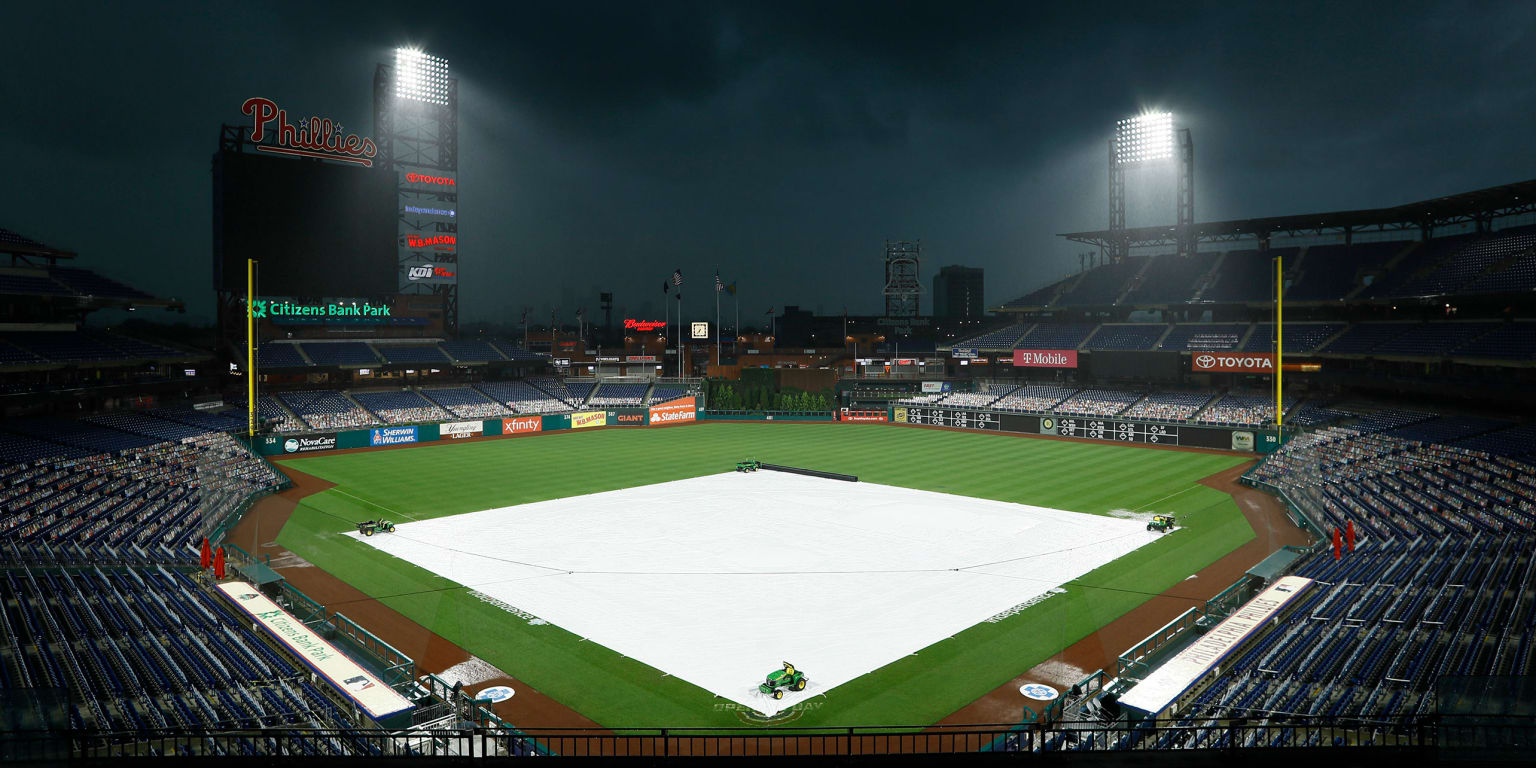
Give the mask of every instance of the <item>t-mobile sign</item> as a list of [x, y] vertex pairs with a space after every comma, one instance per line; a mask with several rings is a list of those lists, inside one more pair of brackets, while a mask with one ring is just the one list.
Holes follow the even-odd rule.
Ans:
[[1013, 366], [1018, 367], [1070, 368], [1078, 368], [1078, 352], [1074, 350], [1013, 350]]

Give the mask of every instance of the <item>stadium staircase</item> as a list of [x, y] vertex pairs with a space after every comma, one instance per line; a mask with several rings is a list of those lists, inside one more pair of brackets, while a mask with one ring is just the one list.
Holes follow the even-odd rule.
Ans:
[[1197, 278], [1193, 284], [1194, 289], [1190, 297], [1190, 301], [1198, 301], [1204, 293], [1208, 289], [1219, 279], [1223, 264], [1232, 251], [1227, 251], [1220, 254], [1214, 261], [1210, 270]]
[[1250, 338], [1256, 331], [1257, 324], [1250, 324], [1242, 334], [1234, 348], [1237, 349], [1244, 349]]
[[1147, 258], [1137, 273], [1128, 280], [1122, 291], [1115, 299], [1114, 304], [1118, 305], [1124, 302], [1128, 295], [1139, 287], [1147, 270], [1155, 259], [1153, 258]]
[[1340, 329], [1322, 341], [1313, 352], [1318, 353], [1324, 351], [1328, 345], [1346, 333], [1351, 326], [1347, 323], [1340, 325]]
[[[1364, 275], [1358, 277], [1356, 286], [1344, 296], [1344, 301], [1349, 301], [1358, 298], [1360, 294], [1376, 282], [1386, 278], [1403, 262], [1419, 249], [1423, 247], [1423, 243], [1415, 240], [1382, 265], [1378, 273], [1373, 275], [1373, 282], [1368, 286], [1363, 279]], [[1433, 269], [1433, 264], [1425, 266], [1425, 267], [1410, 277], [1410, 281]]]
[[1084, 350], [1089, 348], [1088, 345], [1103, 329], [1105, 325], [1101, 323], [1092, 330], [1075, 349], [1080, 350]]
[[292, 344], [292, 346], [302, 360], [308, 365], [312, 366], [316, 364], [311, 357], [310, 357], [304, 349], [302, 344]]
[[387, 424], [391, 423], [353, 397], [349, 390], [342, 390], [339, 393], [343, 398], [355, 407], [362, 410], [380, 424]]
[[1149, 349], [1156, 350], [1160, 350], [1168, 335], [1175, 329], [1175, 323], [1168, 323], [1165, 329], [1158, 337]]

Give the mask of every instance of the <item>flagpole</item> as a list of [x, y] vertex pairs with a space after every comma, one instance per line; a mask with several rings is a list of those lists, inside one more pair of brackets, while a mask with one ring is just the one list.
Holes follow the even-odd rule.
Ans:
[[715, 327], [716, 335], [716, 365], [718, 369], [721, 364], [720, 327], [720, 317], [719, 296], [723, 289], [717, 270], [715, 291], [716, 299], [716, 323]]

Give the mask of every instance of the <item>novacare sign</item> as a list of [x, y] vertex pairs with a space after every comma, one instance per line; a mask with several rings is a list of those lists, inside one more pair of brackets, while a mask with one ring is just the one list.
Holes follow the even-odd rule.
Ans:
[[1219, 353], [1197, 352], [1191, 357], [1191, 370], [1198, 372], [1236, 372], [1271, 373], [1275, 371], [1274, 355], [1269, 353], [1254, 353], [1250, 354], [1234, 353]]
[[216, 585], [236, 607], [248, 615], [310, 667], [324, 677], [340, 692], [376, 719], [412, 708], [410, 701], [403, 697], [285, 611], [249, 583], [234, 581]]
[[1018, 367], [1077, 368], [1078, 364], [1078, 352], [1074, 350], [1014, 350], [1013, 355], [1013, 366]]

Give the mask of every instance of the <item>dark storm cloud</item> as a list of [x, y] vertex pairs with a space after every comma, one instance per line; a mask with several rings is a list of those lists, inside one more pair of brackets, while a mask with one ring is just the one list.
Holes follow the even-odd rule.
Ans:
[[[1305, 4], [1043, 8], [1032, 4], [766, 3], [409, 4], [179, 5], [66, 5], [23, 9], [0, 82], [0, 146], [11, 174], [27, 183], [5, 187], [0, 224], [83, 253], [83, 262], [153, 292], [184, 297], [198, 314], [210, 314], [208, 161], [220, 122], [235, 122], [241, 99], [259, 94], [369, 130], [372, 67], [396, 44], [413, 43], [447, 56], [460, 82], [464, 318], [509, 321], [523, 305], [595, 311], [597, 290], [612, 290], [630, 311], [660, 299], [655, 284], [678, 266], [689, 276], [684, 296], [696, 310], [710, 303], [709, 273], [742, 283], [744, 320], [786, 303], [857, 312], [879, 311], [880, 247], [885, 238], [922, 238], [927, 276], [948, 262], [987, 267], [989, 301], [1001, 302], [1076, 267], [1075, 251], [1053, 233], [1105, 226], [1105, 139], [1114, 120], [1148, 107], [1170, 108], [1192, 127], [1197, 147], [1197, 212], [1201, 220], [1392, 204], [1536, 176], [1530, 117], [1536, 113], [1536, 4]], [[1172, 219], [1171, 202], [1139, 192], [1132, 224]]]

